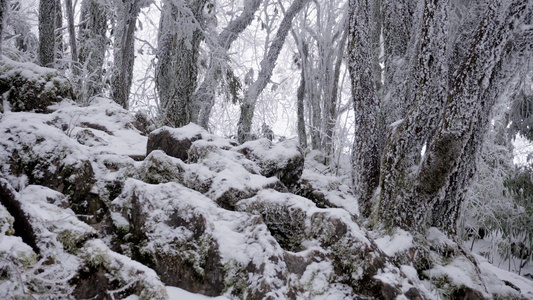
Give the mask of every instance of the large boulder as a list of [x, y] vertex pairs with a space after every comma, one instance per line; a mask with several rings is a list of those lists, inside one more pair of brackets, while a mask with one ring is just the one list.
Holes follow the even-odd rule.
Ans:
[[5, 138], [0, 140], [0, 158], [9, 164], [0, 166], [4, 174], [10, 174], [5, 178], [10, 178], [16, 187], [22, 188], [28, 184], [42, 185], [68, 195], [71, 208], [80, 215], [86, 215], [88, 222], [99, 222], [105, 214], [106, 209], [105, 204], [101, 202], [98, 195], [93, 189], [96, 180], [94, 171], [87, 151], [75, 141], [67, 138], [64, 132], [54, 126], [45, 124], [37, 118], [30, 118], [23, 113], [11, 113], [5, 115], [0, 124], [0, 129], [4, 134]]
[[[166, 284], [180, 287], [193, 292], [214, 296], [226, 293], [249, 299], [259, 299], [276, 290], [286, 283], [286, 269], [282, 263], [283, 251], [271, 236], [260, 218], [237, 212], [227, 211], [217, 206], [213, 201], [199, 193], [174, 182], [164, 184], [152, 185], [132, 179], [127, 179], [122, 195], [113, 201], [111, 208], [113, 223], [118, 234], [116, 244], [126, 254], [136, 260], [156, 270]], [[259, 256], [257, 250], [264, 254]]]
[[219, 138], [209, 133], [201, 127], [192, 123], [177, 129], [165, 126], [156, 130], [151, 132], [148, 137], [146, 156], [154, 150], [163, 150], [167, 155], [178, 158], [185, 162], [189, 160], [189, 151], [194, 142], [198, 140], [205, 140], [210, 142], [214, 142], [217, 147], [228, 149], [238, 144], [233, 141]]
[[355, 216], [359, 215], [359, 208], [358, 203], [349, 186], [343, 183], [339, 177], [334, 176], [313, 171], [309, 169], [305, 169], [298, 183], [291, 188], [292, 192], [298, 195], [306, 198], [312, 201], [320, 208], [343, 208]]
[[58, 70], [41, 67], [32, 63], [21, 63], [13, 61], [4, 56], [0, 60], [0, 95], [7, 100], [13, 112], [24, 111], [32, 111], [40, 113], [48, 112], [47, 107], [64, 99], [73, 99], [74, 95], [71, 84], [66, 77], [60, 74]]
[[[234, 205], [240, 200], [252, 197], [259, 191], [266, 188], [271, 188], [281, 191], [288, 191], [276, 176], [268, 178], [261, 174], [261, 168], [254, 162], [248, 159], [242, 153], [232, 150], [235, 144], [232, 140], [222, 139], [210, 134], [197, 125], [192, 124], [176, 129], [164, 127], [151, 133], [148, 139], [149, 150], [146, 158], [139, 169], [139, 175], [135, 177], [148, 183], [156, 183], [177, 182], [204, 194], [226, 209], [233, 210]], [[162, 137], [169, 138], [163, 145], [175, 143], [174, 148], [157, 150], [152, 145]]]
[[58, 192], [41, 186], [31, 185], [23, 189], [20, 193], [11, 188], [3, 181], [3, 186], [10, 190], [10, 201], [15, 203], [19, 212], [12, 214], [15, 224], [24, 223], [27, 230], [31, 230], [32, 234], [31, 238], [33, 246], [28, 245], [27, 238], [17, 236], [21, 232], [15, 229], [15, 236], [0, 235], [0, 268], [2, 275], [0, 282], [0, 299], [16, 299], [37, 298], [58, 299], [68, 298], [85, 299], [90, 298], [109, 299], [109, 297], [122, 298], [135, 295], [142, 299], [168, 299], [165, 288], [154, 271], [124, 256], [110, 250], [97, 236], [95, 229], [78, 219], [72, 210], [60, 208], [57, 204], [62, 202], [65, 196]]
[[276, 176], [284, 184], [289, 188], [296, 185], [302, 174], [304, 165], [304, 157], [300, 149], [296, 140], [292, 139], [274, 144], [266, 138], [262, 138], [254, 141], [247, 142], [236, 148], [235, 150], [245, 155], [245, 157], [254, 162], [261, 168], [261, 174], [267, 177]]
[[[328, 278], [330, 283], [343, 283], [349, 285], [361, 298], [370, 297], [376, 299], [394, 299], [402, 293], [407, 297], [407, 291], [413, 289], [411, 293], [417, 290], [401, 273], [372, 240], [368, 236], [365, 230], [357, 224], [353, 218], [347, 211], [340, 209], [321, 209], [307, 199], [287, 193], [281, 193], [271, 190], [263, 190], [252, 198], [240, 201], [236, 207], [239, 211], [244, 211], [257, 215], [261, 215], [272, 235], [285, 250], [292, 252], [306, 252], [312, 249], [322, 249], [314, 254], [318, 256], [312, 260], [328, 262], [330, 267], [322, 270], [322, 275]], [[378, 276], [385, 272], [392, 272], [394, 279]], [[312, 266], [303, 264], [304, 268]]]

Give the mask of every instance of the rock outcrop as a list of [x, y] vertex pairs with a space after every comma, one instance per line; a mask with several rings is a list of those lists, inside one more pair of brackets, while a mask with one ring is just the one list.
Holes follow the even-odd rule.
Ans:
[[49, 112], [47, 107], [64, 99], [74, 99], [74, 95], [71, 83], [55, 69], [44, 68], [32, 63], [20, 63], [11, 60], [3, 56], [0, 60], [0, 95], [6, 99], [10, 106], [11, 111], [15, 112], [24, 111], [33, 111], [39, 113]]
[[296, 143], [290, 140], [275, 144], [265, 138], [239, 145], [234, 141], [217, 137], [192, 124], [176, 129], [165, 127], [151, 132], [148, 138], [135, 127], [136, 117], [108, 99], [96, 98], [90, 106], [80, 107], [58, 96], [48, 115], [8, 110], [0, 118], [0, 199], [0, 298], [23, 298], [29, 296], [48, 298], [111, 298], [168, 299], [165, 285], [177, 286], [192, 292], [236, 299], [430, 299], [437, 295], [459, 298], [490, 298], [493, 294], [513, 297], [520, 294], [483, 270], [456, 244], [437, 232], [432, 231], [422, 239], [401, 231], [388, 234], [368, 231], [357, 221], [358, 206], [348, 187], [337, 177], [312, 171], [326, 169], [319, 165], [309, 168], [312, 158], [306, 162]]

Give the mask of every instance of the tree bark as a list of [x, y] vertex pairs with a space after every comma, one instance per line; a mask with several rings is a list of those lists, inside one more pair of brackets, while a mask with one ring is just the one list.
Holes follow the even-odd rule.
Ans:
[[67, 17], [67, 22], [69, 34], [69, 42], [71, 54], [71, 59], [74, 65], [76, 63], [78, 59], [78, 53], [76, 39], [75, 27], [74, 20], [74, 9], [73, 5], [72, 0], [65, 0], [65, 4]]
[[[457, 222], [460, 216], [460, 208], [471, 180], [477, 169], [476, 161], [479, 154], [490, 123], [491, 110], [497, 100], [511, 84], [517, 69], [526, 64], [533, 53], [533, 29], [529, 28], [519, 32], [508, 32], [511, 36], [501, 36], [503, 45], [500, 57], [493, 68], [491, 74], [486, 76], [487, 83], [485, 88], [479, 96], [479, 110], [472, 123], [471, 135], [465, 145], [465, 149], [458, 160], [457, 169], [450, 177], [450, 181], [443, 198], [438, 198], [432, 208], [430, 225], [438, 228], [453, 235], [457, 234]], [[518, 15], [512, 18], [521, 18]], [[531, 20], [526, 21], [531, 25]]]
[[0, 55], [2, 55], [3, 33], [5, 24], [5, 20], [7, 16], [7, 8], [8, 10], [7, 1], [9, 0], [0, 0]]
[[137, 20], [141, 7], [141, 0], [132, 0], [126, 2], [117, 4], [117, 22], [115, 30], [114, 61], [114, 72], [112, 80], [112, 88], [111, 93], [113, 100], [119, 104], [125, 109], [129, 109], [129, 95], [132, 83], [134, 60], [134, 56], [135, 28]]
[[[388, 142], [382, 165], [381, 190], [379, 208], [380, 219], [390, 226], [399, 226], [417, 233], [423, 233], [428, 226], [436, 226], [451, 236], [456, 233], [456, 224], [465, 189], [475, 168], [475, 161], [483, 135], [482, 132], [489, 120], [488, 115], [495, 99], [488, 100], [483, 97], [489, 90], [491, 79], [496, 75], [500, 62], [505, 55], [505, 47], [511, 40], [518, 24], [522, 22], [525, 15], [531, 14], [531, 4], [526, 0], [515, 0], [509, 3], [494, 0], [490, 1], [485, 14], [471, 39], [469, 51], [450, 81], [447, 81], [449, 74], [446, 66], [444, 44], [445, 38], [446, 2], [425, 1], [422, 21], [420, 46], [415, 85], [414, 105], [406, 119], [397, 128]], [[420, 157], [420, 147], [424, 144], [428, 145], [424, 156]], [[531, 47], [530, 39], [527, 46]]]
[[39, 33], [39, 61], [42, 67], [54, 67], [55, 60], [56, 40], [55, 30], [56, 30], [57, 0], [39, 1], [39, 27], [38, 25]]
[[238, 124], [238, 129], [237, 136], [240, 143], [241, 143], [251, 140], [251, 127], [256, 103], [259, 96], [262, 91], [266, 86], [271, 77], [277, 59], [280, 53], [286, 37], [291, 27], [293, 19], [298, 13], [310, 0], [295, 0], [293, 2], [286, 12], [276, 33], [276, 36], [269, 48], [267, 55], [261, 62], [261, 68], [257, 80], [253, 82], [251, 86], [246, 90], [241, 108], [240, 118]]
[[108, 39], [106, 38], [108, 14], [107, 8], [101, 1], [95, 0], [84, 0], [81, 5], [80, 22], [80, 26], [78, 34], [79, 46], [78, 60], [80, 69], [77, 71], [80, 75], [78, 84], [79, 98], [83, 103], [87, 103], [93, 97], [101, 94], [103, 87], [103, 66]]
[[159, 96], [162, 121], [163, 125], [178, 127], [186, 125], [192, 120], [194, 100], [193, 95], [197, 85], [197, 65], [199, 54], [199, 46], [204, 37], [203, 32], [204, 21], [203, 16], [203, 10], [206, 0], [195, 1], [189, 0], [182, 3], [167, 0], [164, 1], [159, 30], [158, 43], [158, 60], [156, 68], [156, 86]]
[[[306, 83], [304, 71], [304, 67], [302, 65], [300, 84], [297, 91], [297, 126], [298, 130], [299, 144], [302, 149], [306, 149], [308, 145], [307, 144], [307, 138], [305, 125], [304, 104], [306, 85]], [[306, 58], [302, 56], [302, 60]]]
[[349, 68], [352, 87], [352, 93], [355, 117], [355, 127], [354, 144], [352, 154], [353, 171], [352, 176], [356, 197], [358, 198], [361, 212], [364, 216], [369, 216], [372, 196], [379, 183], [379, 169], [381, 152], [380, 143], [380, 106], [381, 102], [375, 73], [377, 69], [373, 66], [379, 59], [379, 29], [377, 15], [378, 4], [372, 1], [362, 0], [350, 0], [349, 30], [350, 40], [348, 44], [349, 58]]

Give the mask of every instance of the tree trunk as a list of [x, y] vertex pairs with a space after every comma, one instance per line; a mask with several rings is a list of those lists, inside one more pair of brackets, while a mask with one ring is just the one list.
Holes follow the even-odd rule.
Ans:
[[56, 23], [57, 21], [57, 0], [39, 1], [39, 27], [38, 25], [39, 33], [39, 61], [42, 67], [54, 67], [55, 60], [56, 40], [55, 30], [57, 29]]
[[377, 11], [379, 7], [377, 3], [364, 0], [351, 0], [349, 3], [350, 7], [349, 28], [350, 41], [348, 45], [349, 57], [349, 68], [352, 85], [352, 93], [355, 117], [355, 129], [354, 144], [352, 154], [353, 171], [352, 175], [355, 193], [359, 200], [360, 210], [364, 216], [369, 216], [372, 196], [379, 183], [379, 169], [381, 152], [380, 143], [380, 102], [379, 88], [376, 82], [376, 68], [372, 65], [378, 62], [379, 52], [379, 23]]
[[71, 59], [73, 64], [77, 63], [78, 55], [76, 40], [76, 37], [74, 19], [74, 9], [73, 5], [72, 0], [66, 0], [65, 3], [67, 19], [67, 23], [69, 35], [69, 42], [71, 54]]
[[382, 0], [383, 29], [384, 71], [384, 103], [382, 104], [383, 122], [388, 125], [399, 119], [404, 118], [408, 111], [409, 107], [407, 102], [400, 99], [406, 99], [406, 88], [405, 79], [409, 74], [409, 49], [417, 48], [410, 42], [412, 33], [414, 14], [417, 1], [405, 0]]
[[240, 143], [241, 143], [251, 140], [251, 127], [256, 103], [259, 96], [262, 91], [266, 86], [271, 77], [277, 59], [280, 53], [286, 37], [292, 25], [292, 20], [298, 13], [310, 0], [295, 0], [288, 9], [283, 18], [276, 34], [275, 38], [270, 46], [267, 54], [261, 62], [261, 68], [257, 80], [245, 91], [240, 117], [238, 124], [238, 131], [237, 136]]
[[55, 33], [55, 48], [56, 68], [61, 69], [65, 69], [64, 54], [64, 45], [62, 28], [63, 26], [63, 14], [61, 4], [61, 0], [53, 0], [56, 2], [55, 7], [55, 19], [56, 17], [54, 35]]
[[0, 0], [0, 57], [2, 54], [2, 49], [3, 35], [5, 20], [7, 16], [7, 8], [8, 10], [7, 1], [9, 0]]
[[106, 38], [108, 14], [107, 8], [101, 1], [95, 0], [84, 0], [82, 3], [80, 17], [80, 26], [78, 34], [79, 46], [78, 60], [80, 67], [79, 73], [82, 78], [79, 79], [79, 98], [83, 103], [87, 103], [89, 99], [102, 93], [103, 85], [103, 66], [108, 39]]
[[134, 0], [117, 4], [117, 23], [115, 27], [114, 63], [114, 72], [112, 80], [112, 88], [111, 93], [113, 100], [119, 104], [125, 109], [129, 109], [129, 103], [128, 99], [132, 83], [134, 60], [134, 56], [135, 28], [137, 20], [141, 7], [140, 0]]
[[[486, 87], [479, 96], [479, 111], [473, 121], [470, 137], [466, 143], [465, 148], [461, 156], [458, 160], [457, 169], [450, 177], [450, 183], [447, 188], [443, 198], [439, 198], [433, 206], [431, 214], [431, 225], [451, 234], [456, 234], [457, 228], [457, 222], [460, 215], [459, 209], [464, 199], [467, 189], [472, 177], [476, 171], [476, 161], [482, 146], [490, 121], [491, 110], [498, 98], [504, 93], [506, 88], [512, 84], [512, 80], [517, 69], [526, 64], [533, 53], [533, 29], [527, 29], [522, 32], [515, 32], [512, 37], [506, 36], [499, 37], [504, 44], [500, 55], [501, 59], [497, 61], [492, 70], [491, 74], [486, 76], [487, 83]], [[516, 16], [512, 18], [520, 18], [520, 16]]]
[[[421, 233], [429, 226], [436, 226], [449, 235], [454, 235], [456, 231], [456, 224], [466, 186], [475, 168], [475, 161], [483, 135], [482, 132], [489, 120], [488, 114], [495, 100], [484, 98], [505, 54], [505, 47], [516, 33], [516, 27], [531, 10], [527, 0], [514, 0], [509, 4], [494, 0], [489, 2], [486, 12], [475, 32], [471, 41], [469, 51], [450, 81], [447, 80], [449, 75], [446, 65], [444, 48], [446, 29], [445, 23], [447, 7], [446, 2], [434, 3], [426, 0], [421, 24], [420, 47], [415, 78], [413, 106], [405, 121], [397, 127], [395, 132], [388, 142], [382, 165], [381, 190], [379, 209], [380, 219], [390, 226], [399, 226], [411, 231]], [[420, 158], [420, 147], [423, 143], [427, 145], [426, 154]], [[531, 48], [531, 38], [526, 46]]]
[[[305, 79], [304, 68], [302, 65], [300, 84], [297, 91], [297, 123], [299, 142], [300, 147], [305, 150], [307, 147], [307, 138], [305, 125], [304, 110], [304, 103], [306, 86]], [[302, 61], [304, 58], [302, 56]]]
[[182, 3], [177, 3], [167, 0], [164, 1], [159, 30], [158, 43], [158, 60], [156, 68], [156, 87], [159, 95], [162, 124], [174, 127], [180, 127], [188, 124], [193, 119], [194, 101], [193, 97], [197, 84], [197, 63], [199, 55], [199, 46], [204, 37], [202, 31], [204, 25], [203, 10], [206, 0], [195, 1], [189, 0]]

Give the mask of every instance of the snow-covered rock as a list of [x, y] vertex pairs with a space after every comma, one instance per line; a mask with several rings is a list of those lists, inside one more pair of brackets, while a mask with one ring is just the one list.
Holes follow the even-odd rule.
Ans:
[[254, 141], [247, 142], [235, 149], [247, 158], [256, 163], [260, 167], [262, 175], [268, 177], [275, 176], [279, 178], [282, 183], [289, 187], [295, 186], [302, 174], [304, 165], [304, 158], [298, 143], [296, 139], [287, 140], [274, 144], [266, 138], [262, 138]]
[[[163, 128], [151, 133], [165, 132], [173, 139], [190, 142], [180, 150], [188, 155], [178, 158], [155, 148], [146, 153], [148, 139], [135, 125], [136, 117], [108, 99], [96, 98], [91, 105], [82, 108], [70, 101], [61, 101], [48, 108], [52, 112], [48, 114], [6, 111], [0, 119], [0, 272], [0, 298], [24, 297], [31, 293], [36, 298], [89, 298], [166, 299], [177, 290], [164, 285], [177, 286], [192, 292], [235, 299], [436, 299], [444, 297], [520, 297], [519, 292], [494, 275], [487, 262], [477, 263], [453, 241], [432, 230], [427, 237], [415, 237], [401, 231], [391, 233], [369, 232], [356, 221], [358, 211], [357, 202], [342, 180], [329, 174], [326, 167], [318, 164], [301, 172], [301, 153], [293, 140], [275, 144], [265, 140], [253, 141], [240, 146], [234, 141], [217, 137], [192, 124], [179, 129]], [[526, 291], [527, 282], [505, 277]]]
[[60, 101], [64, 99], [73, 99], [74, 97], [71, 83], [55, 69], [44, 68], [32, 63], [20, 63], [3, 56], [0, 59], [0, 99], [5, 98], [9, 104], [10, 110], [14, 112], [23, 111], [34, 111], [40, 113], [49, 111], [47, 107], [52, 104]]

